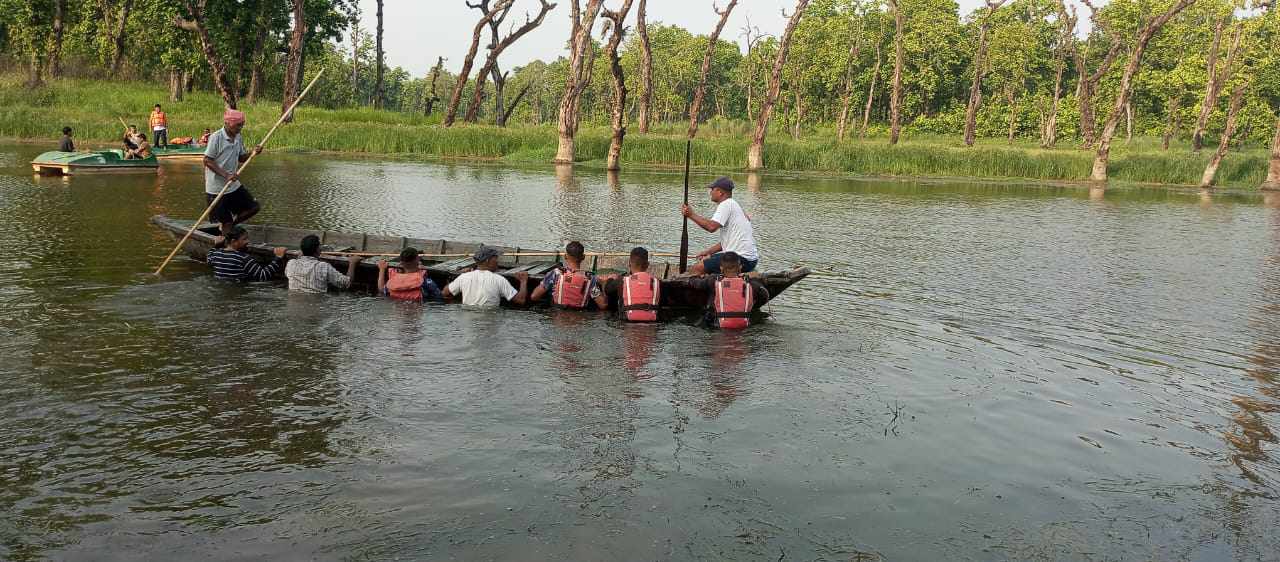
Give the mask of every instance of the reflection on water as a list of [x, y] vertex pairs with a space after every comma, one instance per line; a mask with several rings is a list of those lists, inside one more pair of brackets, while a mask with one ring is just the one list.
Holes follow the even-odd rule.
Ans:
[[[33, 178], [23, 166], [40, 147], [0, 145], [0, 427], [0, 559], [126, 560], [182, 553], [188, 558], [641, 559], [1273, 559], [1277, 544], [1280, 296], [1280, 197], [1245, 193], [923, 181], [734, 175], [746, 188], [734, 194], [755, 220], [767, 270], [803, 263], [819, 271], [771, 304], [769, 319], [743, 332], [715, 332], [685, 322], [628, 326], [607, 315], [405, 304], [361, 294], [292, 295], [271, 284], [245, 287], [214, 283], [203, 265], [177, 259], [159, 280], [149, 274], [172, 246], [168, 237], [145, 223], [150, 214], [195, 215], [203, 200], [199, 166], [165, 164], [158, 176]], [[677, 249], [682, 174], [371, 161], [276, 155], [259, 161], [245, 179], [264, 204], [262, 223], [548, 248], [579, 238], [592, 250]], [[690, 244], [705, 248], [715, 237], [694, 229]], [[710, 208], [700, 187], [690, 194], [700, 212]], [[691, 185], [705, 185], [713, 174], [695, 173]]]

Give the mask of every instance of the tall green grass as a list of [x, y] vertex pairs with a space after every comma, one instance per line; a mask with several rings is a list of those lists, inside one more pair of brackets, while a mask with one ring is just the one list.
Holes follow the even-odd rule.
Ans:
[[[770, 170], [860, 175], [1087, 180], [1094, 155], [1065, 140], [1059, 148], [1044, 150], [1028, 140], [981, 139], [976, 147], [963, 147], [958, 136], [906, 135], [898, 146], [889, 146], [883, 137], [837, 142], [831, 127], [821, 127], [796, 141], [775, 126], [766, 144], [765, 163]], [[439, 114], [430, 117], [365, 108], [333, 110], [305, 107], [298, 109], [294, 123], [281, 128], [272, 141], [272, 149], [297, 149], [442, 158], [483, 158], [525, 163], [550, 163], [558, 146], [554, 125], [497, 127], [476, 125], [441, 128]], [[180, 102], [168, 103], [166, 90], [151, 84], [65, 79], [33, 91], [23, 87], [19, 75], [0, 76], [0, 136], [54, 139], [65, 124], [74, 127], [81, 144], [114, 143], [121, 134], [118, 118], [144, 126], [152, 104], [163, 103], [171, 126], [170, 137], [198, 135], [204, 127], [217, 128], [221, 125], [222, 101], [214, 93], [196, 92]], [[1154, 139], [1134, 139], [1133, 143], [1116, 142], [1111, 159], [1111, 178], [1128, 182], [1191, 185], [1199, 182], [1208, 154], [1193, 155], [1185, 145], [1163, 152]], [[702, 125], [693, 150], [693, 166], [705, 170], [742, 170], [752, 128], [750, 123], [715, 120]], [[658, 123], [645, 135], [629, 132], [622, 156], [624, 167], [677, 167], [683, 165], [686, 123]], [[1265, 178], [1267, 151], [1253, 148], [1230, 152], [1219, 171], [1219, 186], [1254, 188]], [[585, 165], [604, 165], [611, 133], [605, 126], [585, 124], [577, 137], [577, 159]], [[255, 142], [278, 117], [281, 109], [278, 100], [242, 105], [248, 117], [247, 139]]]

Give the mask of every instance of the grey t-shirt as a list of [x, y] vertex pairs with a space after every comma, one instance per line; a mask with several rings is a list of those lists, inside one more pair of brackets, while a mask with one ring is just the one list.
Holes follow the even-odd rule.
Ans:
[[[210, 135], [204, 156], [213, 159], [218, 166], [228, 173], [234, 173], [239, 166], [239, 157], [248, 154], [243, 143], [243, 134], [237, 135], [234, 139], [230, 139], [224, 128], [219, 130]], [[209, 169], [205, 168], [205, 186], [207, 194], [216, 194], [220, 192], [227, 181]], [[235, 181], [228, 187], [226, 193], [231, 193], [241, 187], [240, 181]]]

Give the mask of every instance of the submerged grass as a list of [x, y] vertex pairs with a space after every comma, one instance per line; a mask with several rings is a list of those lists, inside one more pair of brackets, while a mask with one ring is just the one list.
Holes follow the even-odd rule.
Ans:
[[[775, 130], [766, 145], [765, 162], [769, 170], [861, 175], [1088, 180], [1093, 152], [1080, 150], [1069, 141], [1054, 149], [1042, 149], [1027, 139], [1010, 144], [1002, 139], [981, 139], [976, 147], [964, 147], [957, 138], [906, 134], [898, 146], [889, 146], [883, 137], [837, 142], [830, 129], [821, 129], [797, 141]], [[557, 136], [553, 125], [498, 127], [473, 125], [442, 128], [438, 117], [364, 109], [332, 110], [304, 107], [297, 110], [295, 123], [281, 128], [272, 141], [273, 149], [285, 148], [445, 158], [481, 158], [523, 163], [549, 163], [556, 152]], [[215, 94], [196, 92], [181, 102], [166, 103], [167, 91], [153, 84], [63, 79], [33, 91], [23, 87], [19, 75], [0, 76], [0, 136], [55, 139], [63, 125], [73, 126], [81, 143], [114, 143], [121, 135], [118, 118], [144, 127], [152, 104], [163, 103], [171, 126], [170, 137], [199, 135], [203, 128], [219, 128], [223, 103]], [[1132, 144], [1116, 143], [1111, 160], [1111, 176], [1118, 181], [1195, 186], [1208, 159], [1208, 152], [1193, 154], [1186, 145], [1162, 151], [1153, 139], [1135, 139]], [[702, 170], [742, 170], [749, 143], [748, 124], [716, 121], [703, 126], [693, 149], [693, 165]], [[622, 156], [624, 167], [677, 167], [683, 165], [685, 123], [658, 123], [650, 135], [628, 134]], [[1231, 151], [1219, 170], [1219, 186], [1254, 188], [1264, 180], [1269, 153], [1257, 148]], [[577, 138], [577, 159], [586, 165], [603, 165], [611, 136], [607, 127], [584, 124]], [[281, 107], [277, 101], [241, 105], [248, 117], [247, 139], [254, 142], [278, 118]]]

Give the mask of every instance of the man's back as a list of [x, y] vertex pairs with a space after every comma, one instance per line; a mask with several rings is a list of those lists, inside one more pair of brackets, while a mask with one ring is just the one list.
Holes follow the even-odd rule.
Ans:
[[503, 277], [493, 272], [485, 270], [474, 270], [461, 275], [447, 286], [449, 293], [456, 295], [460, 294], [464, 305], [488, 307], [498, 307], [503, 299], [510, 300], [516, 296], [517, 290]]
[[285, 274], [291, 291], [295, 291], [311, 293], [325, 293], [330, 285], [340, 289], [344, 289], [350, 287], [350, 278], [340, 273], [328, 263], [309, 256], [305, 256], [291, 261], [286, 265]]

